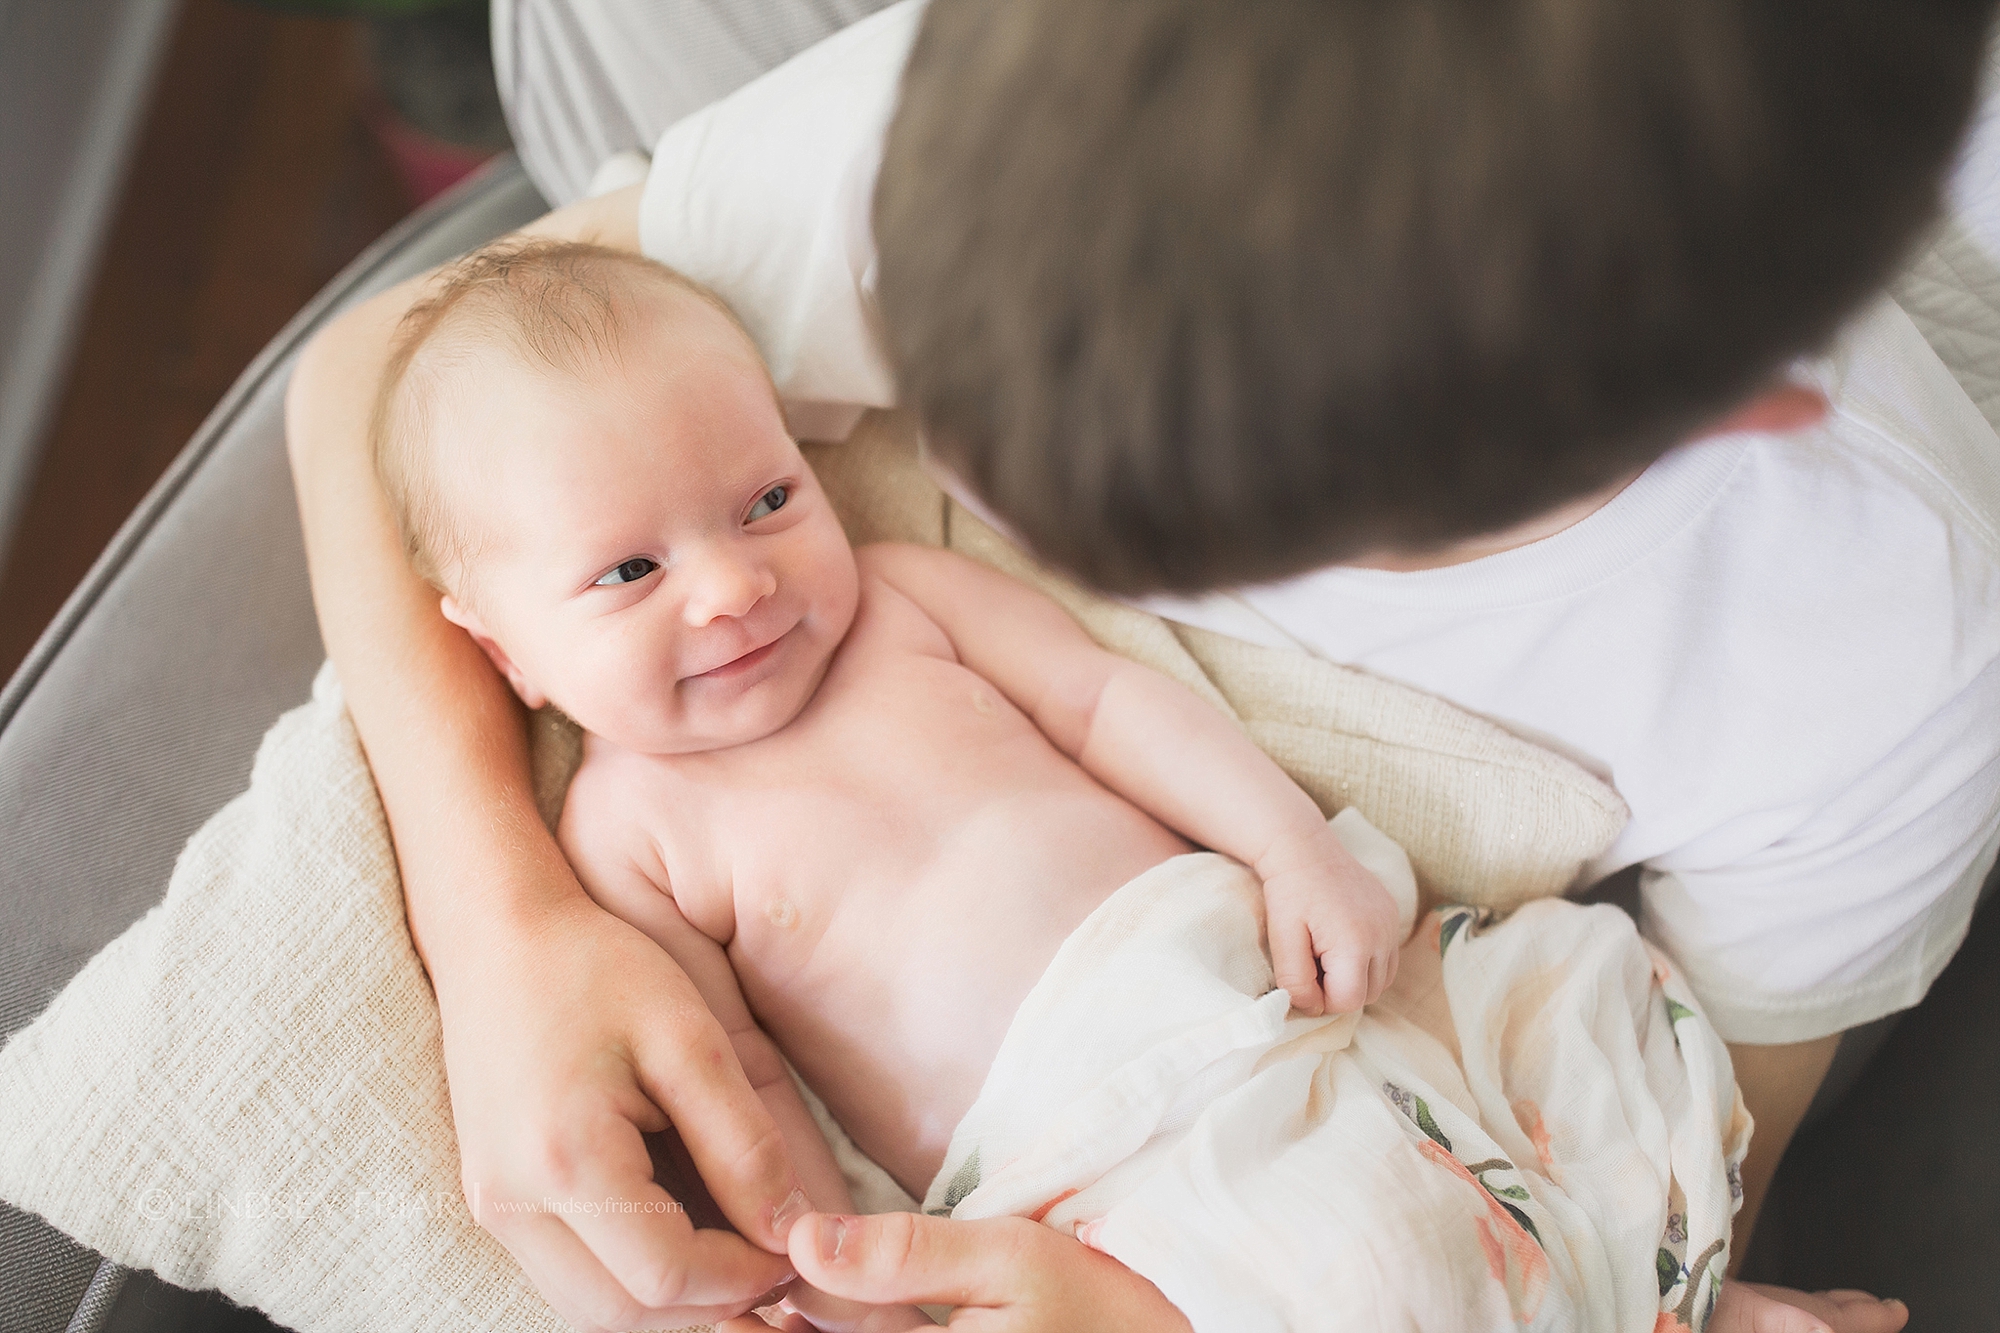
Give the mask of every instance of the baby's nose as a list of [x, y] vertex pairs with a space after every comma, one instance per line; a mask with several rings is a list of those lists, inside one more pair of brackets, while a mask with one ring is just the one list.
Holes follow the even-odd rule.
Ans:
[[700, 627], [719, 619], [745, 616], [759, 602], [776, 590], [776, 576], [766, 565], [726, 553], [716, 553], [701, 562], [696, 570], [685, 606], [686, 619], [691, 626]]

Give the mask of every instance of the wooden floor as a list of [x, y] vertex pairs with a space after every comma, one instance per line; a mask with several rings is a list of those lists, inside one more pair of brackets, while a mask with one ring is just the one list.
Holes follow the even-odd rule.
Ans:
[[409, 208], [393, 167], [366, 129], [369, 100], [361, 33], [352, 22], [275, 15], [227, 0], [186, 0], [107, 242], [70, 375], [22, 518], [0, 571], [0, 681], [13, 670], [113, 533], [258, 349], [344, 264]]

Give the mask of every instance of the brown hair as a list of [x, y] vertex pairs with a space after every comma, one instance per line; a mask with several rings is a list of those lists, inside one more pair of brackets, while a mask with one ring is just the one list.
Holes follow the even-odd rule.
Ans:
[[396, 517], [412, 569], [439, 589], [447, 589], [447, 576], [461, 576], [471, 552], [468, 536], [441, 498], [430, 439], [430, 417], [440, 382], [465, 364], [470, 347], [497, 341], [524, 364], [570, 377], [582, 377], [619, 356], [631, 311], [626, 293], [638, 282], [664, 283], [704, 299], [735, 321], [727, 306], [708, 289], [663, 264], [630, 252], [584, 243], [514, 238], [488, 245], [439, 270], [429, 294], [410, 309], [400, 322], [371, 414], [370, 435], [376, 472]]
[[881, 307], [902, 396], [924, 416], [934, 448], [1043, 555], [1108, 590], [1198, 589], [1270, 579], [1380, 548], [1419, 550], [1510, 527], [1627, 476], [1755, 392], [1882, 283], [1937, 207], [1941, 178], [1969, 114], [1993, 0], [1008, 0], [931, 0], [905, 76], [874, 199]]

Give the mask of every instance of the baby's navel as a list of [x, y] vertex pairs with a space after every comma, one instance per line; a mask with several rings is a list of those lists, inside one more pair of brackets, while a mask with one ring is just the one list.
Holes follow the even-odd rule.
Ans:
[[778, 929], [789, 929], [797, 924], [799, 917], [798, 909], [788, 899], [781, 897], [771, 901], [766, 910], [767, 919]]
[[995, 711], [995, 703], [991, 696], [983, 690], [975, 690], [972, 694], [972, 701], [975, 711], [982, 715], [992, 715]]

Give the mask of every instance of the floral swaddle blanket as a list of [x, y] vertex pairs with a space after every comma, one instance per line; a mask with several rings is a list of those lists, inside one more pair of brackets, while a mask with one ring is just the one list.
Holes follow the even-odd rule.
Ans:
[[[1726, 1049], [1679, 978], [1617, 908], [1537, 900], [1502, 920], [1480, 909], [1447, 906], [1427, 915], [1404, 945], [1395, 986], [1364, 1013], [1313, 1019], [1291, 1013], [1264, 951], [1261, 885], [1241, 864], [1207, 852], [1175, 858], [1124, 886], [1071, 936], [1016, 1016], [980, 1096], [959, 1127], [924, 1207], [964, 1219], [1021, 1214], [1071, 1233], [1151, 1279], [1202, 1330], [1579, 1330], [1651, 1333], [1704, 1328], [1725, 1269], [1751, 1121], [1737, 1096]], [[1402, 852], [1350, 810], [1333, 827], [1413, 915], [1416, 889]]]

